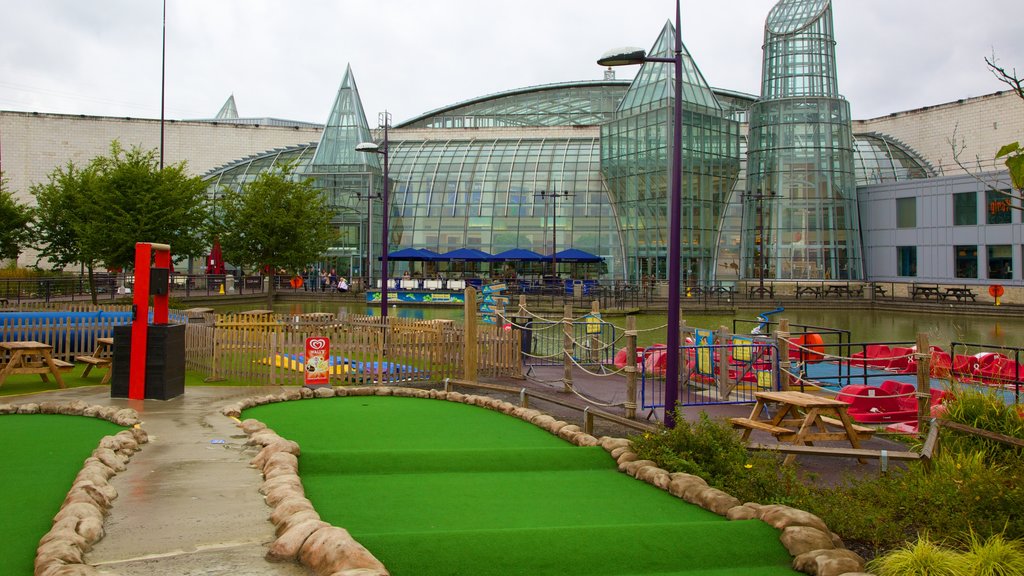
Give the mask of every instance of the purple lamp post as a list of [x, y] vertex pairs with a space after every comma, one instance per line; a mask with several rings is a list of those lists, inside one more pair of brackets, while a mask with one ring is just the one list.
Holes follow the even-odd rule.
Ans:
[[668, 277], [669, 290], [667, 322], [668, 326], [667, 343], [665, 406], [664, 424], [674, 429], [675, 421], [673, 412], [678, 401], [680, 350], [680, 287], [681, 197], [682, 175], [681, 155], [682, 139], [682, 86], [683, 66], [681, 32], [681, 16], [680, 1], [676, 0], [675, 15], [675, 39], [672, 58], [648, 57], [645, 50], [638, 48], [619, 48], [606, 53], [596, 62], [602, 66], [618, 66], [642, 64], [649, 62], [674, 63], [674, 77], [673, 136], [669, 212]]
[[388, 263], [389, 241], [389, 179], [388, 170], [389, 166], [388, 148], [389, 144], [388, 135], [388, 117], [385, 111], [384, 116], [385, 120], [383, 124], [384, 134], [382, 143], [364, 142], [357, 145], [355, 150], [359, 152], [381, 154], [383, 158], [383, 173], [382, 214], [382, 243], [381, 266], [381, 316], [386, 334], [386, 329], [388, 313]]

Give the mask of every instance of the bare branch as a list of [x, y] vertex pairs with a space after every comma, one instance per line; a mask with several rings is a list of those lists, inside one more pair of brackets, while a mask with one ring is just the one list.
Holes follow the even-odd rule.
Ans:
[[1018, 77], [1015, 67], [1010, 72], [1004, 67], [997, 66], [998, 60], [994, 54], [990, 57], [984, 59], [990, 70], [997, 80], [1007, 85], [1022, 99], [1024, 99], [1024, 79]]
[[[953, 134], [951, 138], [947, 138], [947, 142], [950, 146], [954, 162], [962, 171], [970, 176], [982, 186], [985, 190], [997, 193], [1001, 195], [1012, 199], [1019, 198], [1024, 199], [1024, 194], [1016, 193], [1013, 191], [1012, 186], [1008, 186], [1009, 190], [997, 188], [988, 180], [984, 179], [979, 175], [982, 170], [982, 162], [980, 158], [976, 156], [973, 169], [967, 166], [961, 157], [967, 146], [964, 138], [958, 135], [959, 126], [957, 122], [954, 128]], [[1010, 207], [1015, 210], [1024, 211], [1024, 202], [1019, 204], [1011, 203]]]

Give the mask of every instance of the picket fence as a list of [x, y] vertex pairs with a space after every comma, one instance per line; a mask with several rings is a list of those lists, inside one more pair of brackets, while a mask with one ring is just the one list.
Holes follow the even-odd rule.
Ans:
[[[306, 339], [310, 337], [329, 337], [334, 365], [330, 383], [337, 385], [440, 383], [446, 378], [465, 378], [465, 327], [449, 320], [420, 321], [388, 317], [386, 326], [381, 318], [361, 315], [244, 313], [223, 314], [171, 312], [171, 323], [186, 323], [185, 344], [186, 370], [199, 372], [210, 382], [226, 380], [255, 385], [302, 385], [304, 378], [302, 362]], [[57, 317], [25, 318], [15, 314], [0, 314], [0, 340], [35, 340], [54, 346], [54, 357], [71, 362], [77, 356], [93, 354], [97, 337], [112, 337], [114, 326], [129, 323], [124, 315], [117, 319], [106, 314], [70, 319]], [[477, 328], [474, 365], [478, 377], [517, 377], [521, 375], [521, 336], [518, 330], [503, 330], [489, 325]], [[80, 304], [74, 308], [67, 306], [61, 311], [98, 312], [100, 308]], [[130, 312], [130, 306], [104, 306], [103, 312]]]

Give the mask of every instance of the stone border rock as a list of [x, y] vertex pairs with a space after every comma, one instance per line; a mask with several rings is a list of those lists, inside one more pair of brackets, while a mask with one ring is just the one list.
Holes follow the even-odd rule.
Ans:
[[109, 483], [110, 478], [124, 470], [131, 457], [148, 439], [147, 433], [139, 427], [140, 422], [137, 412], [133, 409], [94, 405], [79, 400], [67, 403], [52, 402], [17, 404], [0, 404], [0, 415], [19, 414], [54, 414], [96, 417], [130, 428], [102, 438], [98, 446], [85, 461], [53, 522], [52, 529], [40, 539], [34, 563], [34, 576], [84, 576], [99, 575], [98, 569], [83, 562], [83, 555], [92, 550], [94, 544], [104, 537], [103, 522], [118, 495], [115, 489]]
[[[306, 388], [290, 389], [281, 394], [247, 398], [222, 408], [221, 414], [238, 420], [245, 409], [270, 403], [302, 399], [353, 396], [391, 396], [446, 400], [494, 410], [534, 424], [577, 446], [601, 446], [615, 459], [620, 471], [730, 520], [758, 519], [781, 531], [780, 540], [792, 556], [794, 569], [815, 576], [835, 576], [863, 574], [865, 563], [861, 557], [845, 548], [840, 538], [817, 516], [788, 506], [745, 503], [722, 491], [711, 487], [700, 477], [682, 473], [670, 473], [657, 467], [653, 461], [639, 459], [628, 439], [605, 436], [598, 438], [538, 410], [523, 407], [490, 397], [452, 392], [394, 387], [327, 387], [311, 390]], [[344, 530], [323, 522], [304, 493], [298, 470], [299, 445], [281, 437], [257, 420], [249, 419], [237, 423], [249, 437], [248, 443], [263, 447], [250, 464], [262, 470], [265, 480], [260, 491], [273, 509], [270, 518], [276, 528], [277, 538], [266, 555], [272, 561], [298, 561], [320, 576], [387, 576], [387, 569]]]

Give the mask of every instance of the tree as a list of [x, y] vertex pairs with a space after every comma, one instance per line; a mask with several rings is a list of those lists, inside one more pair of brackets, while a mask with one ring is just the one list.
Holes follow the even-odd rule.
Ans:
[[95, 158], [91, 164], [97, 175], [93, 186], [87, 187], [89, 204], [81, 207], [84, 217], [77, 227], [84, 251], [109, 268], [133, 268], [135, 247], [136, 242], [156, 242], [170, 245], [176, 260], [203, 255], [208, 244], [210, 216], [205, 184], [199, 176], [187, 176], [184, 162], [159, 169], [156, 150], [143, 151], [138, 146], [126, 151], [115, 140], [111, 146], [111, 156]]
[[[225, 260], [246, 269], [269, 268], [272, 272], [281, 269], [292, 271], [298, 270], [324, 253], [337, 234], [331, 223], [333, 213], [324, 195], [314, 187], [311, 179], [299, 179], [294, 175], [292, 166], [277, 166], [258, 175], [256, 179], [237, 189], [226, 188], [216, 207], [219, 220], [217, 235], [223, 250]], [[267, 300], [273, 303], [275, 287], [271, 280]]]
[[91, 272], [97, 263], [95, 257], [84, 254], [77, 230], [78, 220], [84, 216], [82, 207], [87, 201], [87, 189], [93, 185], [94, 171], [89, 168], [79, 169], [71, 161], [63, 168], [57, 168], [48, 175], [48, 181], [44, 184], [34, 184], [29, 191], [35, 197], [36, 206], [34, 215], [36, 223], [35, 244], [40, 252], [36, 264], [45, 257], [55, 268], [62, 268], [74, 264], [81, 264]]
[[[952, 139], [948, 140], [952, 149], [954, 162], [966, 173], [970, 174], [987, 189], [1011, 198], [1019, 198], [1024, 199], [1024, 148], [1019, 141], [1003, 145], [995, 156], [995, 160], [1003, 162], [1007, 168], [1010, 179], [1011, 191], [1001, 190], [976, 173], [982, 165], [981, 159], [976, 159], [978, 170], [973, 170], [966, 165], [961, 157], [966, 147], [966, 143], [958, 135], [955, 129]], [[1018, 76], [1015, 68], [1011, 70], [998, 65], [998, 60], [994, 55], [990, 58], [986, 57], [985, 62], [989, 69], [996, 79], [1010, 87], [1013, 93], [1024, 101], [1024, 80]], [[1007, 203], [1011, 208], [1024, 211], [1024, 204]]]
[[[1019, 194], [1024, 192], [1024, 150], [1019, 141], [1003, 146], [996, 155], [996, 159], [1003, 159], [1009, 171], [1012, 184]], [[998, 60], [994, 56], [990, 59], [986, 57], [985, 61], [993, 75], [1001, 82], [1009, 86], [1018, 97], [1024, 100], [1024, 80], [1017, 76], [1017, 72], [1015, 68], [1011, 71], [998, 65]]]
[[203, 255], [210, 222], [205, 183], [198, 177], [187, 177], [184, 163], [159, 169], [154, 150], [144, 151], [136, 147], [126, 151], [114, 140], [110, 155], [95, 158], [81, 170], [70, 163], [51, 172], [47, 183], [34, 185], [31, 190], [36, 199], [37, 239], [40, 256], [49, 259], [57, 268], [79, 263], [87, 269], [93, 301], [97, 300], [94, 271], [99, 264], [111, 269], [129, 269], [133, 267], [135, 244], [139, 242], [156, 242], [170, 244], [176, 260]]
[[32, 220], [32, 212], [30, 208], [20, 203], [14, 198], [13, 193], [7, 190], [7, 182], [0, 172], [0, 259], [13, 259], [17, 258], [22, 248], [27, 245], [30, 232], [30, 224]]

